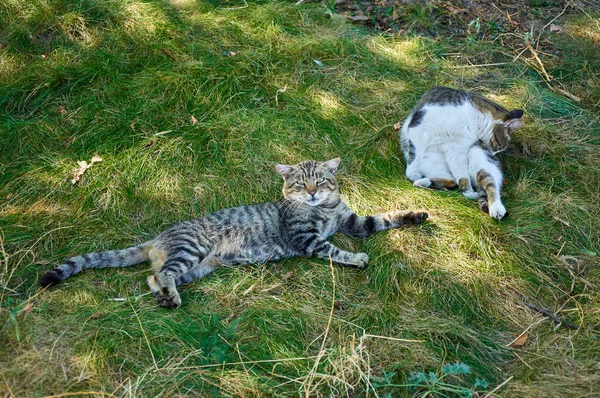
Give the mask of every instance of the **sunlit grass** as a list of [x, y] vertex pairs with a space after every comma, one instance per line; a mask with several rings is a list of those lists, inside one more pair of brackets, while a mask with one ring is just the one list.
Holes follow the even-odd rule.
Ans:
[[[220, 395], [224, 396], [371, 395], [411, 396], [406, 388], [374, 388], [373, 381], [392, 371], [394, 384], [404, 384], [412, 371], [438, 372], [446, 362], [464, 361], [493, 388], [512, 377], [495, 396], [592, 396], [599, 381], [597, 369], [598, 297], [600, 169], [598, 117], [597, 15], [572, 15], [558, 21], [566, 33], [549, 37], [564, 52], [556, 56], [540, 55], [562, 87], [583, 100], [577, 104], [549, 89], [531, 64], [495, 44], [406, 35], [395, 37], [378, 35], [329, 16], [322, 4], [171, 1], [7, 1], [0, 7], [0, 257], [0, 391], [9, 388], [14, 396], [37, 396], [85, 391], [126, 396]], [[67, 257], [87, 252], [125, 247], [149, 239], [175, 221], [197, 217], [222, 208], [279, 199], [282, 182], [273, 165], [341, 156], [342, 198], [360, 215], [400, 209], [425, 209], [431, 214], [427, 224], [380, 233], [368, 239], [332, 238], [341, 247], [370, 254], [371, 266], [362, 272], [334, 265], [315, 259], [290, 259], [261, 265], [224, 268], [181, 290], [184, 306], [174, 312], [158, 308], [145, 283], [148, 266], [88, 271], [36, 296], [38, 276]], [[502, 157], [507, 182], [504, 201], [512, 216], [498, 224], [458, 193], [415, 189], [404, 177], [404, 164], [392, 126], [407, 115], [421, 94], [436, 83], [475, 89], [509, 108], [524, 108], [527, 127], [516, 132], [510, 148]], [[578, 331], [560, 327], [524, 305], [537, 304], [582, 327]], [[79, 162], [95, 155], [103, 157], [74, 185], [70, 182]], [[529, 342], [517, 349], [505, 346], [528, 328]], [[471, 58], [486, 63], [503, 62], [495, 66], [470, 65]]]

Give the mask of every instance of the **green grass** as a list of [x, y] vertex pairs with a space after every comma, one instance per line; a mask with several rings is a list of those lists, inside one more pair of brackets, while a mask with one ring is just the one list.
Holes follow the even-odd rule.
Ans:
[[[287, 2], [201, 1], [71, 0], [7, 0], [0, 9], [0, 392], [19, 397], [82, 392], [81, 396], [317, 396], [410, 396], [418, 393], [406, 387], [412, 372], [440, 372], [445, 364], [460, 361], [470, 366], [473, 377], [486, 379], [494, 396], [563, 397], [599, 396], [600, 250], [600, 11], [573, 9], [556, 21], [566, 30], [562, 35], [543, 35], [544, 43], [558, 49], [558, 55], [539, 54], [549, 72], [565, 90], [583, 99], [578, 104], [547, 88], [533, 59], [525, 56], [512, 63], [519, 51], [486, 41], [422, 37], [409, 31], [403, 36], [383, 36], [329, 16], [324, 5]], [[291, 259], [257, 266], [226, 268], [182, 289], [183, 306], [174, 312], [158, 308], [146, 285], [147, 266], [85, 272], [41, 294], [36, 286], [39, 276], [67, 257], [91, 251], [119, 248], [147, 240], [173, 222], [231, 206], [279, 199], [282, 182], [273, 165], [342, 156], [341, 178], [343, 199], [361, 215], [396, 209], [426, 209], [432, 215], [427, 225], [384, 232], [365, 240], [333, 237], [340, 246], [369, 253], [373, 263], [362, 272], [335, 266], [314, 259]], [[436, 83], [477, 90], [509, 107], [525, 109], [527, 127], [519, 131], [502, 159], [508, 184], [503, 193], [511, 216], [498, 224], [457, 193], [419, 190], [407, 182], [393, 124], [404, 118], [423, 92]], [[537, 304], [580, 326], [578, 331], [559, 326], [524, 305]], [[103, 157], [74, 186], [69, 182], [79, 162], [95, 155]], [[506, 345], [527, 329], [529, 341], [518, 349]], [[467, 67], [466, 59], [506, 65]]]

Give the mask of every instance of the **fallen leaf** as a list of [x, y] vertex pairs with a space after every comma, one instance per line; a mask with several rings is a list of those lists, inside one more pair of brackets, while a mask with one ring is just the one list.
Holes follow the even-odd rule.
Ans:
[[520, 334], [520, 335], [507, 345], [508, 346], [514, 348], [523, 346], [527, 341], [528, 339], [528, 332], [524, 332]]
[[293, 274], [291, 271], [287, 273], [282, 276], [282, 280], [284, 281], [288, 281], [292, 276]]
[[192, 115], [191, 114], [190, 121], [192, 125], [193, 125], [197, 124], [198, 120]]
[[81, 177], [86, 171], [88, 169], [95, 163], [100, 162], [103, 160], [100, 156], [96, 155], [94, 156], [93, 156], [89, 164], [85, 161], [78, 161], [79, 169], [76, 170], [71, 182], [73, 185], [77, 183], [80, 179]]
[[345, 308], [344, 303], [338, 300], [336, 300], [334, 304], [334, 307], [339, 310], [344, 310]]
[[32, 302], [28, 302], [25, 307], [18, 312], [18, 315], [22, 315], [21, 314], [30, 312], [33, 308], [33, 304]]
[[225, 322], [228, 323], [236, 317], [236, 314], [233, 312], [231, 312], [226, 319]]
[[45, 59], [48, 57], [44, 54], [43, 54], [40, 56], [44, 59]]
[[348, 16], [348, 20], [349, 19], [353, 21], [367, 21], [371, 20], [371, 18], [367, 16], [363, 15], [358, 15], [354, 16]]
[[13, 193], [8, 193], [6, 196], [6, 200], [10, 200], [13, 196]]
[[100, 318], [102, 314], [99, 312], [97, 312], [90, 316], [91, 319], [98, 319]]
[[550, 24], [549, 31], [550, 29], [550, 32], [559, 34], [563, 33], [564, 30], [563, 29], [560, 25]]
[[58, 109], [61, 114], [64, 115], [68, 114], [68, 112], [61, 104]]
[[313, 59], [313, 61], [317, 66], [322, 67], [324, 66], [323, 62], [321, 62], [321, 61], [317, 59]]
[[393, 125], [394, 131], [399, 131], [401, 127], [401, 123], [399, 122], [398, 122]]

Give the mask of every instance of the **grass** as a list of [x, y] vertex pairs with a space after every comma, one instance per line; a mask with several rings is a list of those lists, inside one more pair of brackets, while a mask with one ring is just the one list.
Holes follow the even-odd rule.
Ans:
[[[321, 4], [295, 5], [289, 2], [86, 0], [8, 0], [0, 6], [0, 352], [0, 391], [9, 396], [297, 396], [409, 396], [427, 391], [410, 383], [419, 372], [441, 375], [444, 365], [460, 362], [471, 368], [463, 387], [483, 378], [495, 397], [598, 397], [600, 224], [600, 10], [574, 8], [554, 22], [565, 28], [562, 35], [544, 35], [541, 43], [559, 50], [554, 54], [539, 52], [540, 60], [562, 89], [581, 98], [579, 104], [548, 88], [534, 59], [497, 43], [475, 38], [426, 38], [408, 29], [402, 36], [386, 36], [352, 25]], [[150, 239], [169, 224], [223, 208], [279, 199], [281, 183], [273, 165], [342, 156], [342, 196], [360, 215], [395, 209], [426, 209], [432, 216], [426, 225], [381, 233], [366, 240], [333, 237], [339, 245], [371, 254], [372, 265], [361, 273], [313, 259], [292, 259], [249, 267], [224, 268], [182, 290], [183, 307], [172, 312], [158, 308], [145, 283], [148, 267], [88, 271], [42, 293], [36, 286], [39, 276], [67, 257], [95, 250], [120, 248]], [[498, 224], [457, 193], [415, 189], [406, 179], [393, 124], [404, 118], [423, 92], [436, 83], [477, 90], [509, 107], [525, 109], [527, 127], [519, 131], [502, 159], [508, 184], [503, 193], [511, 216]], [[103, 157], [74, 186], [69, 182], [79, 162], [95, 155]], [[570, 330], [527, 308], [528, 302], [582, 327]], [[528, 341], [518, 349], [507, 345], [527, 329]], [[414, 20], [426, 20], [431, 8], [419, 8]], [[471, 67], [467, 62], [498, 65]], [[443, 381], [460, 383], [449, 375]]]

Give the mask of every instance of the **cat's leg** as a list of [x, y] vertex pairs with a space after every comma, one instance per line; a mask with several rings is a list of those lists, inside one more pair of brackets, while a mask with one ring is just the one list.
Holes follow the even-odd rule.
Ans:
[[492, 217], [499, 220], [503, 218], [507, 215], [507, 211], [501, 201], [501, 189], [503, 178], [501, 170], [499, 166], [490, 155], [480, 147], [473, 147], [469, 153], [469, 167], [471, 175], [476, 182], [478, 188], [482, 190], [487, 198], [486, 204], [482, 199], [477, 201], [483, 211], [487, 205], [488, 214]]
[[334, 262], [353, 268], [361, 269], [367, 266], [369, 261], [368, 255], [364, 253], [355, 253], [343, 250], [332, 244], [314, 232], [313, 234], [308, 235], [304, 235], [304, 239], [295, 237], [291, 243], [292, 245], [300, 255], [308, 257], [317, 257], [326, 260], [330, 259]]
[[[172, 251], [172, 253], [160, 252], [161, 256], [166, 255], [164, 259], [160, 258], [156, 263], [153, 260], [153, 267], [156, 273], [148, 278], [146, 282], [157, 299], [159, 306], [169, 308], [178, 308], [181, 304], [181, 299], [176, 288], [177, 284], [176, 281], [203, 262], [204, 255], [195, 249], [186, 246], [185, 250]], [[156, 271], [161, 262], [162, 259], [162, 265], [157, 273]]]
[[420, 162], [421, 167], [419, 171], [422, 178], [413, 180], [413, 185], [417, 187], [439, 189], [456, 189], [458, 186], [448, 168], [443, 153], [433, 151], [429, 151], [424, 153]]
[[470, 199], [476, 199], [481, 195], [473, 189], [470, 178], [469, 159], [469, 153], [456, 148], [463, 146], [461, 145], [454, 145], [445, 152], [445, 160], [454, 180], [458, 182], [459, 189], [460, 189], [464, 196]]
[[180, 276], [175, 282], [176, 286], [178, 286], [191, 283], [196, 280], [204, 277], [212, 272], [218, 268], [222, 263], [220, 259], [216, 256], [208, 256], [202, 260], [199, 264], [186, 273]]
[[363, 217], [356, 214], [349, 209], [348, 212], [341, 217], [339, 222], [337, 231], [349, 235], [360, 237], [366, 237], [376, 232], [399, 227], [406, 224], [419, 224], [425, 221], [428, 217], [428, 213], [419, 211], [396, 211], [384, 213]]

